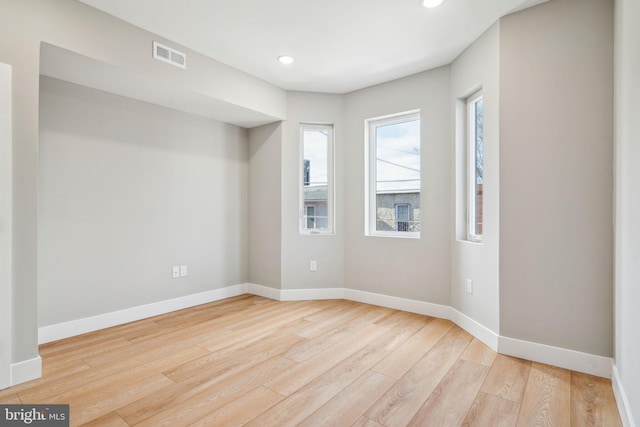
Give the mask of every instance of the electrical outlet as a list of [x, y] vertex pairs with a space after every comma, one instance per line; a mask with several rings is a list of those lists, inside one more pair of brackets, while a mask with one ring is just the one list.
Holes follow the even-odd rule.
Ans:
[[188, 265], [183, 265], [181, 266], [180, 267], [180, 277], [186, 277], [188, 275], [187, 266]]
[[310, 271], [317, 271], [317, 261], [313, 260], [314, 261], [310, 261]]
[[472, 294], [473, 294], [473, 283], [472, 279], [467, 279], [466, 282], [466, 289], [467, 293]]
[[179, 278], [180, 276], [180, 267], [178, 266], [173, 266], [172, 269], [172, 278]]

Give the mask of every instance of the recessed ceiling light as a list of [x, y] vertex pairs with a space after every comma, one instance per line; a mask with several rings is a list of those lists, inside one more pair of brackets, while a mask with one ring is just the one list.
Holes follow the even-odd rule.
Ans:
[[282, 55], [277, 58], [280, 63], [287, 65], [291, 64], [294, 62], [294, 58], [290, 56], [286, 55]]
[[421, 5], [427, 8], [434, 8], [440, 6], [443, 2], [445, 0], [420, 0]]

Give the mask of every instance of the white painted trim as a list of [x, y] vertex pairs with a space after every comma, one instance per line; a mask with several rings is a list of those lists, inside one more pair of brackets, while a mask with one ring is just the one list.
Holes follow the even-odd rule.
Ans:
[[280, 289], [273, 288], [267, 286], [250, 283], [244, 283], [244, 292], [254, 295], [279, 301], [281, 300], [281, 293]]
[[621, 416], [622, 422], [625, 427], [636, 427], [637, 425], [634, 421], [632, 412], [631, 411], [631, 406], [628, 400], [619, 372], [615, 363], [613, 363], [612, 374], [612, 386], [614, 393], [619, 412]]
[[344, 299], [344, 288], [326, 288], [328, 289], [319, 288], [315, 289], [288, 289], [280, 291], [280, 300], [283, 301], [317, 300], [336, 299]]
[[42, 376], [42, 360], [40, 356], [17, 363], [11, 364], [11, 384], [12, 386], [36, 379]]
[[13, 334], [12, 315], [13, 274], [12, 267], [12, 200], [13, 196], [12, 181], [12, 66], [0, 62], [0, 390], [11, 386], [11, 367]]
[[[500, 353], [611, 379], [612, 371], [612, 359], [567, 349], [500, 336], [475, 320], [449, 306], [379, 294], [347, 288], [289, 289], [282, 290], [251, 283], [237, 285], [118, 311], [39, 328], [39, 343], [44, 343], [166, 313], [247, 293], [281, 301], [333, 299], [343, 299], [406, 311], [450, 320], [490, 347]], [[619, 395], [625, 398], [621, 387]], [[32, 373], [24, 377], [35, 378]], [[623, 399], [623, 404], [628, 405]]]
[[498, 351], [500, 336], [496, 333], [480, 323], [457, 310], [452, 308], [453, 313], [452, 314], [451, 320], [463, 329], [488, 346], [494, 351]]
[[245, 285], [235, 285], [227, 287], [144, 305], [129, 308], [113, 312], [42, 327], [38, 329], [39, 343], [41, 344], [102, 329], [162, 314], [243, 294], [245, 290]]
[[595, 355], [568, 349], [527, 341], [501, 336], [500, 335], [498, 349], [499, 353], [521, 358], [533, 361], [606, 378], [611, 378], [612, 370], [612, 358]]
[[358, 290], [345, 288], [344, 291], [344, 299], [405, 311], [425, 315], [447, 319], [451, 319], [452, 308], [448, 306], [420, 301], [379, 294]]

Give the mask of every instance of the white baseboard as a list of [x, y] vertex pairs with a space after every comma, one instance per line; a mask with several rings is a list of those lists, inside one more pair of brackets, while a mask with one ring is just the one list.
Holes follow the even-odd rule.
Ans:
[[250, 294], [278, 301], [282, 300], [281, 299], [281, 293], [280, 289], [273, 288], [267, 286], [250, 283], [244, 283], [244, 292]]
[[[391, 308], [434, 317], [449, 319], [494, 350], [504, 354], [607, 378], [612, 378], [612, 359], [557, 347], [500, 336], [475, 320], [449, 306], [402, 298], [346, 288], [310, 289], [280, 289], [249, 283], [223, 288], [113, 312], [39, 328], [39, 343], [45, 343], [158, 315], [247, 293], [281, 301], [332, 299], [343, 299]], [[29, 368], [24, 376], [32, 380], [35, 369]], [[22, 368], [17, 368], [19, 377]], [[36, 363], [31, 361], [21, 363]]]
[[478, 322], [474, 320], [450, 306], [443, 305], [419, 301], [351, 289], [344, 289], [344, 299], [410, 312], [435, 317], [451, 320], [460, 327], [496, 351], [498, 347], [498, 335]]
[[245, 292], [255, 295], [279, 301], [296, 301], [313, 300], [336, 299], [344, 299], [344, 288], [325, 288], [303, 289], [288, 289], [282, 290], [246, 282], [245, 287]]
[[239, 295], [245, 293], [245, 285], [236, 285], [227, 287], [148, 304], [94, 316], [42, 327], [38, 328], [38, 340], [41, 344], [106, 328], [159, 315]]
[[614, 362], [612, 372], [612, 386], [619, 411], [622, 421], [624, 427], [636, 427], [637, 425], [634, 420], [633, 416], [631, 412], [631, 407], [629, 402], [616, 365]]
[[405, 311], [429, 316], [450, 319], [451, 317], [451, 307], [443, 305], [414, 300], [352, 289], [344, 288], [344, 299]]
[[40, 356], [24, 361], [12, 364], [11, 367], [11, 385], [17, 385], [41, 377], [42, 373], [42, 360]]
[[460, 327], [482, 342], [493, 350], [497, 352], [499, 347], [499, 335], [485, 326], [461, 312], [455, 309], [451, 308], [452, 312], [452, 315], [450, 319]]
[[605, 378], [611, 378], [612, 370], [612, 358], [600, 356], [568, 349], [501, 336], [500, 335], [498, 349], [499, 353], [559, 367]]
[[344, 299], [344, 288], [317, 288], [315, 289], [288, 289], [280, 291], [280, 301], [320, 300], [333, 299]]

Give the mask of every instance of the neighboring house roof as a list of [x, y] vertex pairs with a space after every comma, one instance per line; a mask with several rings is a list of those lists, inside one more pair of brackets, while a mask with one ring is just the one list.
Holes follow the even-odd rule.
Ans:
[[417, 189], [410, 189], [406, 190], [396, 189], [392, 189], [388, 190], [380, 190], [375, 193], [378, 194], [419, 194], [421, 190]]
[[305, 186], [303, 192], [304, 190], [304, 201], [324, 201], [328, 200], [328, 189], [326, 185], [322, 185], [318, 186]]

